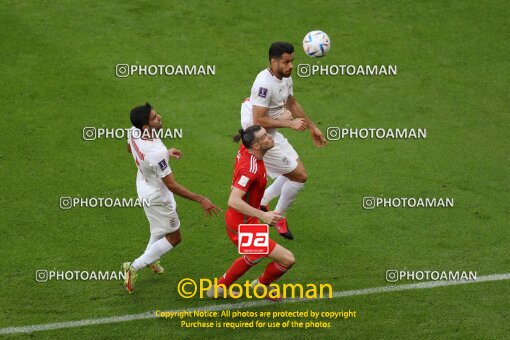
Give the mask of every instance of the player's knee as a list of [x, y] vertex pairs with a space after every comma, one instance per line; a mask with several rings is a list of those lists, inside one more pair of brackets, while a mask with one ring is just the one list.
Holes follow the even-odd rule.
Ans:
[[180, 233], [178, 232], [174, 233], [165, 235], [167, 239], [170, 244], [174, 247], [175, 247], [180, 243], [182, 239]]
[[179, 234], [175, 239], [174, 243], [172, 244], [174, 247], [181, 243], [182, 238], [181, 237]]
[[300, 183], [305, 183], [307, 181], [308, 177], [308, 175], [304, 169], [297, 174], [297, 178], [296, 181]]
[[283, 259], [282, 258], [281, 263], [284, 267], [288, 268], [291, 268], [295, 263], [295, 259], [294, 255], [290, 252], [289, 253], [285, 255]]
[[305, 170], [304, 169], [300, 169], [289, 174], [285, 175], [286, 176], [292, 181], [294, 181], [300, 183], [304, 183], [307, 181], [308, 177], [308, 176]]

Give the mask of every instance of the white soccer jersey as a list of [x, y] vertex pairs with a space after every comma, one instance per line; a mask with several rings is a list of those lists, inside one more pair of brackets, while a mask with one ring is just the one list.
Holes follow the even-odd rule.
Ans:
[[[276, 119], [283, 114], [286, 102], [289, 97], [293, 95], [293, 83], [291, 77], [279, 79], [275, 77], [271, 71], [267, 68], [258, 74], [253, 84], [251, 91], [250, 100], [244, 102], [241, 111], [241, 124], [244, 129], [252, 125], [253, 125], [253, 118], [252, 105], [254, 105], [268, 108], [267, 116], [271, 118]], [[266, 130], [274, 137], [277, 129], [275, 128], [270, 128]]]
[[[176, 203], [172, 193], [161, 180], [172, 172], [169, 163], [169, 155], [166, 147], [158, 137], [150, 140], [133, 137], [131, 132], [128, 142], [131, 148], [131, 152], [138, 168], [136, 183], [138, 195], [140, 199], [149, 199], [162, 202], [164, 204], [169, 203], [172, 211], [175, 211]], [[137, 128], [132, 127], [132, 130]]]

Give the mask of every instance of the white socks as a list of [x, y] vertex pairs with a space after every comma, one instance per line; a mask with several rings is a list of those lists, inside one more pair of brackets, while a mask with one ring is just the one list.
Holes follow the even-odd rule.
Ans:
[[165, 234], [153, 235], [151, 233], [151, 236], [146, 249], [145, 251], [148, 251], [152, 244], [154, 243], [165, 236]]
[[152, 244], [140, 257], [135, 260], [132, 264], [133, 269], [137, 271], [156, 261], [173, 248], [169, 241], [164, 237], [157, 241]]
[[[298, 193], [303, 187], [304, 183], [297, 182], [289, 180], [284, 183], [284, 184], [281, 190], [281, 194], [278, 202], [276, 207], [275, 207], [274, 211], [281, 213], [284, 215], [294, 200]], [[280, 176], [283, 177], [285, 176]]]
[[281, 194], [283, 185], [289, 180], [286, 176], [280, 175], [282, 176], [277, 177], [269, 187], [265, 190], [264, 195], [261, 201], [261, 205], [266, 206], [268, 205], [271, 200], [277, 197]]
[[304, 183], [297, 182], [289, 180], [287, 177], [282, 175], [282, 176], [277, 177], [275, 181], [266, 189], [263, 197], [261, 201], [261, 205], [267, 206], [271, 200], [279, 196], [281, 196], [274, 210], [284, 215], [294, 200], [298, 192], [304, 187]]

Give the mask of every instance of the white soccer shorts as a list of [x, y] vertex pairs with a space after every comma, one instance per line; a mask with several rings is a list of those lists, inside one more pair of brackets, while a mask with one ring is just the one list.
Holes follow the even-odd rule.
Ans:
[[295, 150], [285, 137], [280, 133], [276, 132], [274, 139], [275, 145], [272, 149], [268, 150], [263, 158], [268, 175], [273, 179], [277, 177], [288, 173], [294, 170], [298, 166], [297, 160], [299, 156]]
[[150, 198], [149, 206], [144, 208], [145, 213], [150, 224], [150, 233], [153, 235], [158, 235], [171, 233], [179, 230], [180, 226], [180, 221], [177, 212], [171, 208], [170, 204], [166, 204], [166, 202], [162, 202], [160, 198]]

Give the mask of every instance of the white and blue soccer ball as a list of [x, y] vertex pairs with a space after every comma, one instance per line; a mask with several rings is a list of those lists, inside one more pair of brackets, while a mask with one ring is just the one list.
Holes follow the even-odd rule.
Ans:
[[325, 56], [328, 52], [331, 45], [330, 40], [327, 34], [318, 30], [307, 33], [303, 40], [303, 48], [306, 54], [311, 57], [321, 57]]

